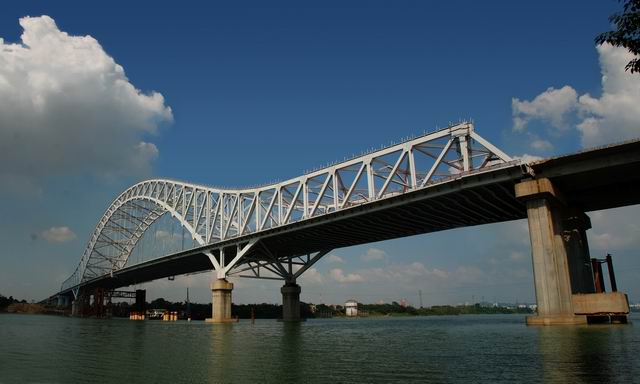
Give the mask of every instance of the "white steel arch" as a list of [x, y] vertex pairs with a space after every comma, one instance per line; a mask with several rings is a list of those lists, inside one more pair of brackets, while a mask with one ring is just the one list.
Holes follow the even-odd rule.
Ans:
[[[473, 124], [465, 122], [344, 161], [289, 180], [254, 188], [240, 189], [222, 189], [164, 179], [147, 180], [131, 186], [114, 200], [98, 223], [73, 275], [62, 284], [62, 291], [74, 287], [75, 295], [80, 284], [91, 279], [123, 268], [138, 241], [151, 224], [164, 214], [169, 212], [189, 233], [199, 245], [211, 244], [343, 210], [416, 190], [482, 170], [513, 164], [512, 158], [475, 133]], [[212, 265], [223, 276], [234, 265], [222, 266], [209, 254]], [[256, 242], [252, 242], [239, 251], [234, 263]]]

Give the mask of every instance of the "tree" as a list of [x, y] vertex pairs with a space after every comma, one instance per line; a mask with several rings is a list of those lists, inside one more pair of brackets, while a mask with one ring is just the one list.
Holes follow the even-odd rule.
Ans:
[[163, 298], [158, 298], [149, 303], [148, 307], [152, 309], [160, 309], [171, 310], [172, 303], [168, 301]]
[[[616, 26], [617, 30], [603, 33], [597, 36], [595, 40], [596, 44], [608, 43], [614, 46], [627, 48], [632, 53], [637, 56], [640, 56], [640, 0], [622, 0], [624, 3], [623, 12], [613, 14], [608, 19]], [[632, 73], [636, 72], [640, 73], [640, 57], [636, 57], [626, 65], [625, 70], [629, 71]]]
[[7, 307], [11, 304], [15, 302], [16, 300], [11, 296], [8, 298], [1, 294], [0, 295], [0, 309], [6, 308]]

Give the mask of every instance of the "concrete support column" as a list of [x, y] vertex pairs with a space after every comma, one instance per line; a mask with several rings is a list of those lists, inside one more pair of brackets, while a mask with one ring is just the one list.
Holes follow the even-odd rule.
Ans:
[[233, 283], [228, 282], [225, 278], [220, 278], [211, 283], [212, 297], [212, 318], [206, 320], [207, 322], [218, 323], [225, 323], [235, 321], [231, 316], [232, 293], [233, 287]]
[[527, 317], [527, 324], [551, 325], [558, 324], [579, 324], [586, 323], [586, 316], [576, 316], [573, 311], [572, 300], [572, 293], [567, 256], [563, 234], [561, 207], [556, 204], [560, 198], [558, 193], [548, 179], [541, 179], [522, 182], [516, 186], [516, 196], [526, 201], [529, 228], [532, 252], [532, 257], [538, 316]]
[[287, 282], [281, 289], [283, 304], [283, 315], [282, 320], [287, 322], [291, 322], [300, 321], [301, 319], [300, 299], [301, 287], [294, 282]]
[[61, 295], [59, 297], [58, 295], [58, 300], [57, 304], [59, 307], [68, 308], [70, 305], [70, 300], [69, 296]]
[[72, 309], [71, 316], [74, 317], [79, 317], [80, 315], [80, 304], [78, 300], [73, 300], [72, 303]]
[[563, 222], [563, 235], [569, 268], [571, 283], [572, 293], [575, 294], [595, 293], [594, 276], [592, 268], [586, 231], [591, 228], [590, 220], [586, 214], [579, 212], [567, 216]]
[[81, 292], [72, 302], [72, 317], [83, 317], [87, 315], [89, 311], [90, 307], [90, 296], [85, 292]]

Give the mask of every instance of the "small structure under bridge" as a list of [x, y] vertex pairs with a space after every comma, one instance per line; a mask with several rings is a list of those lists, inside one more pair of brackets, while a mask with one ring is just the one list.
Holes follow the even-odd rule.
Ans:
[[[213, 323], [231, 321], [232, 276], [282, 280], [283, 321], [296, 321], [300, 319], [298, 278], [331, 250], [354, 245], [463, 227], [528, 218], [538, 313], [527, 320], [529, 324], [579, 324], [596, 317], [609, 316], [621, 321], [629, 311], [626, 294], [597, 292], [586, 236], [590, 223], [586, 212], [640, 203], [640, 141], [632, 141], [532, 163], [515, 160], [476, 133], [472, 123], [461, 123], [338, 163], [285, 181], [254, 188], [240, 189], [217, 188], [163, 179], [147, 180], [131, 186], [114, 200], [100, 219], [74, 272], [52, 297], [86, 304], [87, 296], [161, 278], [212, 270]], [[129, 257], [144, 233], [163, 215], [170, 215], [193, 238], [194, 247], [128, 266]]]
[[124, 299], [135, 300], [134, 309], [139, 312], [144, 312], [146, 303], [146, 291], [141, 289], [133, 291], [106, 289], [102, 287], [97, 287], [89, 294], [80, 295], [74, 300], [69, 295], [54, 295], [40, 302], [41, 304], [50, 305], [55, 305], [59, 307], [72, 307], [71, 315], [77, 317], [96, 317], [100, 318], [107, 317], [111, 317], [112, 305], [113, 299]]

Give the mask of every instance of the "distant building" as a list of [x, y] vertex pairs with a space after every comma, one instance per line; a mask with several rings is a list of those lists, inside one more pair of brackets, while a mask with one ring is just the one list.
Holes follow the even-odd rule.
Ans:
[[400, 300], [400, 306], [405, 307], [409, 306], [408, 305], [408, 304], [407, 300], [403, 298], [403, 299]]
[[348, 300], [345, 304], [346, 314], [347, 317], [357, 317], [358, 315], [358, 304], [356, 300], [350, 299], [352, 300]]

